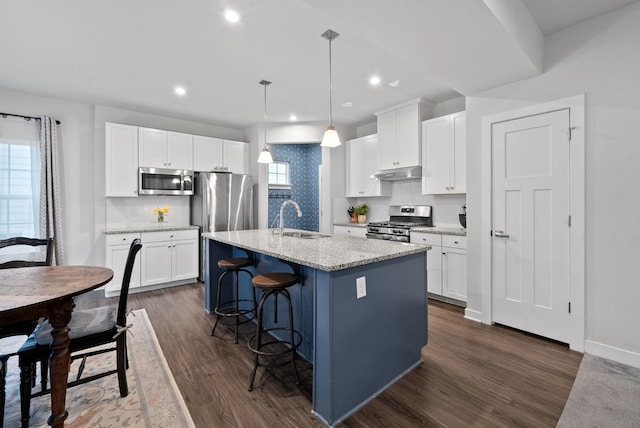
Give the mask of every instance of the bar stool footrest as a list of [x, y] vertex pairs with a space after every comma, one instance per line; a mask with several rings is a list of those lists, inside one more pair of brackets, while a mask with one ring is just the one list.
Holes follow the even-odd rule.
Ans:
[[[256, 313], [256, 308], [248, 309], [240, 309], [236, 312], [234, 307], [229, 305], [235, 305], [235, 301], [231, 300], [223, 303], [215, 307], [213, 313], [221, 317], [236, 317], [250, 314], [254, 315], [247, 321], [255, 319]], [[253, 304], [253, 300], [245, 299], [240, 299], [237, 303], [243, 302], [247, 302]], [[246, 323], [246, 320], [240, 323]]]
[[[257, 334], [250, 337], [247, 344], [248, 347], [253, 353], [264, 356], [274, 356], [283, 355], [294, 351], [302, 344], [302, 334], [297, 330], [293, 330], [294, 338], [294, 344], [291, 348], [289, 341], [278, 339], [272, 336], [268, 341], [261, 343], [261, 348], [269, 345], [278, 344], [284, 345], [287, 349], [280, 351], [264, 351], [256, 349], [254, 342], [257, 338]], [[281, 327], [273, 327], [275, 328], [264, 329], [262, 333], [268, 333], [272, 331], [281, 331], [289, 333], [291, 331], [287, 328]]]

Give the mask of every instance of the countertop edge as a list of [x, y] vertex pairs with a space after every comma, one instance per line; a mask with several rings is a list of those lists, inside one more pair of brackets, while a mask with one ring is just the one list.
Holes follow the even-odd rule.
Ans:
[[116, 234], [135, 233], [152, 232], [172, 231], [181, 230], [198, 230], [201, 228], [199, 226], [191, 225], [171, 225], [153, 226], [142, 225], [138, 226], [135, 226], [123, 228], [106, 228], [102, 230], [105, 235]]
[[[287, 261], [324, 271], [331, 272], [343, 270], [365, 265], [425, 252], [431, 249], [431, 245], [410, 244], [413, 248], [408, 247], [403, 250], [401, 254], [390, 254], [373, 257], [353, 262], [329, 265], [323, 265], [312, 261], [300, 259], [263, 248], [259, 248], [256, 246], [244, 243], [240, 243], [214, 235], [210, 233], [202, 233], [201, 236], [219, 242], [274, 257]], [[361, 239], [363, 238], [343, 237], [347, 239]]]

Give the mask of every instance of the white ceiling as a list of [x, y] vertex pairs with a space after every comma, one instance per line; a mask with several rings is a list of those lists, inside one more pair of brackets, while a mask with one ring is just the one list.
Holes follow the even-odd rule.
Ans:
[[[632, 2], [628, 0], [423, 0], [374, 1], [370, 0], [191, 0], [183, 3], [172, 0], [92, 0], [25, 1], [1, 0], [0, 36], [3, 41], [0, 71], [0, 87], [50, 96], [241, 128], [263, 121], [263, 87], [257, 83], [264, 78], [274, 83], [267, 89], [269, 122], [286, 122], [292, 112], [302, 121], [328, 121], [328, 41], [319, 36], [329, 27], [341, 34], [333, 43], [333, 110], [335, 123], [356, 124], [374, 121], [374, 111], [420, 96], [435, 102], [466, 95], [540, 73], [542, 36]], [[241, 13], [241, 22], [232, 25], [221, 17], [227, 6]], [[184, 85], [189, 93], [180, 99], [171, 92], [176, 85]], [[380, 75], [383, 84], [375, 88], [366, 83], [371, 75]], [[353, 107], [342, 107], [343, 102], [353, 102]], [[399, 79], [399, 87], [388, 85]]]

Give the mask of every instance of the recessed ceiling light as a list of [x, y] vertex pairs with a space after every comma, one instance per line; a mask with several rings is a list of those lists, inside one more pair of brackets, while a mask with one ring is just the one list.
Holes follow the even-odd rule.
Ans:
[[344, 102], [342, 105], [342, 107], [352, 107], [353, 105], [353, 103], [351, 102]]
[[240, 20], [240, 16], [239, 15], [236, 11], [230, 9], [225, 11], [224, 16], [227, 21], [232, 22], [234, 23], [239, 21]]
[[370, 78], [369, 82], [370, 84], [376, 86], [374, 85], [379, 85], [381, 81], [380, 77], [376, 76], [374, 76]]
[[174, 88], [174, 93], [177, 95], [182, 96], [186, 95], [186, 89], [183, 87], [179, 86]]
[[297, 116], [293, 114], [291, 114], [289, 118], [290, 121], [297, 121]]

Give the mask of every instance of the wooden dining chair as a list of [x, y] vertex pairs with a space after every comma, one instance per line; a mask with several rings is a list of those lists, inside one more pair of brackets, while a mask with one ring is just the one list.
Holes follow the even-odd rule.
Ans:
[[[72, 361], [82, 359], [78, 369], [76, 380], [67, 383], [68, 388], [88, 382], [117, 373], [119, 388], [121, 397], [126, 397], [128, 393], [126, 370], [128, 366], [126, 336], [126, 330], [131, 326], [126, 324], [128, 292], [133, 268], [137, 254], [142, 247], [140, 239], [134, 239], [130, 247], [126, 263], [117, 307], [113, 305], [72, 312], [72, 317], [68, 325], [70, 338], [69, 349]], [[40, 324], [22, 347], [18, 350], [19, 364], [21, 372], [20, 396], [21, 400], [22, 426], [27, 428], [30, 415], [30, 404], [31, 398], [50, 393], [50, 389], [45, 383], [40, 391], [32, 393], [33, 363], [46, 361], [50, 356], [51, 327], [48, 321]], [[108, 370], [85, 378], [81, 377], [88, 357], [112, 351], [116, 351], [116, 369]], [[105, 348], [93, 349], [99, 346], [110, 344], [115, 345]]]
[[[4, 261], [0, 263], [0, 269], [17, 268], [36, 266], [46, 266], [51, 265], [53, 245], [53, 238], [41, 239], [22, 237], [14, 237], [6, 239], [0, 240], [0, 250], [7, 248], [0, 257]], [[7, 366], [9, 358], [17, 354], [15, 349], [6, 350], [0, 347], [0, 427], [4, 417], [5, 395], [5, 386], [7, 370]], [[37, 324], [37, 320], [23, 322], [1, 327], [0, 330], [0, 339], [6, 339], [13, 336], [29, 336], [34, 330]], [[14, 249], [16, 255], [12, 254], [12, 247], [17, 247], [19, 246], [29, 246], [36, 251], [21, 252], [22, 247]], [[26, 254], [30, 257], [21, 257]]]

